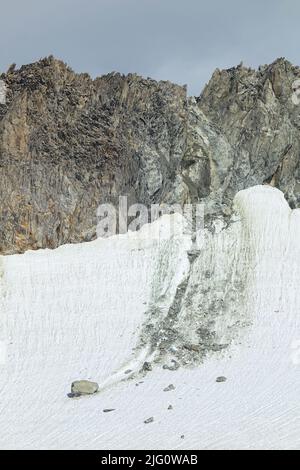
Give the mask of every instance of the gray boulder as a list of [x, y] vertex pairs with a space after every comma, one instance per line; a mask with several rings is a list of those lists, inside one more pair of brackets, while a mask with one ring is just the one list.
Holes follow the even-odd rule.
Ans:
[[99, 385], [95, 382], [93, 382], [86, 380], [81, 380], [77, 381], [74, 381], [71, 386], [71, 393], [73, 396], [88, 395], [96, 393], [99, 389]]

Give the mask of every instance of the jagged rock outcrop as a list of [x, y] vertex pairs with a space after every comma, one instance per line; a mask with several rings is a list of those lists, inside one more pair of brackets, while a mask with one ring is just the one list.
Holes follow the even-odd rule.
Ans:
[[300, 206], [300, 178], [299, 161], [300, 139], [300, 109], [292, 100], [292, 83], [300, 77], [300, 70], [283, 59], [254, 71], [241, 66], [225, 71], [217, 70], [199, 98], [188, 98], [186, 88], [167, 82], [158, 82], [131, 74], [127, 76], [114, 73], [93, 80], [86, 74], [76, 74], [62, 62], [50, 57], [18, 69], [12, 67], [0, 77], [6, 86], [6, 102], [0, 105], [0, 253], [22, 252], [30, 248], [55, 247], [68, 242], [76, 242], [94, 239], [96, 232], [96, 210], [99, 204], [105, 202], [117, 203], [119, 195], [128, 195], [129, 203], [138, 202], [148, 204], [159, 202], [178, 203], [204, 201], [207, 214], [230, 215], [233, 196], [238, 190], [267, 181], [283, 190], [292, 207]]
[[62, 62], [49, 58], [7, 73], [1, 76], [8, 88], [6, 104], [1, 106], [0, 142], [1, 182], [0, 186], [1, 208], [1, 251], [5, 253], [24, 250], [28, 248], [53, 247], [66, 243], [92, 239], [95, 235], [96, 209], [99, 204], [108, 201], [116, 202], [119, 195], [129, 195], [129, 202], [149, 202], [172, 198], [172, 182], [176, 179], [184, 151], [187, 108], [186, 89], [170, 83], [143, 79], [134, 75], [123, 76], [115, 73], [93, 80], [87, 75], [77, 75]]
[[266, 182], [280, 188], [284, 193], [292, 207], [299, 207], [300, 201], [300, 168], [299, 164], [300, 146], [300, 107], [293, 103], [293, 84], [300, 76], [300, 69], [291, 65], [287, 60], [279, 59], [270, 65], [261, 67], [257, 71], [239, 66], [232, 69], [221, 71], [217, 70], [197, 101], [199, 106], [206, 116], [217, 126], [232, 148], [232, 164], [228, 183], [225, 193], [231, 200], [238, 190], [260, 183]]

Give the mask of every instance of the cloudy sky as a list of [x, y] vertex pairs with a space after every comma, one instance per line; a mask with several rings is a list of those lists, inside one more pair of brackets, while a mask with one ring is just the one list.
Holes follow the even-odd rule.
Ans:
[[51, 54], [65, 61], [76, 71], [89, 73], [95, 76], [113, 71], [132, 72], [158, 79], [167, 79], [188, 86], [189, 93], [198, 95], [216, 67], [227, 68], [242, 62], [252, 67], [271, 62], [277, 57], [284, 56], [295, 64], [300, 65], [300, 0], [73, 0], [0, 0], [0, 39], [1, 43], [0, 70], [4, 72], [13, 61], [19, 66]]

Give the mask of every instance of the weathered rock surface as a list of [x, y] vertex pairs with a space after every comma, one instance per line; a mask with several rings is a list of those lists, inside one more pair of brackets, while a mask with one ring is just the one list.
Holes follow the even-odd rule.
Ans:
[[199, 98], [188, 98], [185, 88], [166, 82], [158, 82], [131, 74], [127, 76], [114, 73], [93, 80], [86, 74], [76, 74], [62, 62], [50, 57], [16, 70], [13, 66], [0, 79], [6, 84], [6, 100], [0, 106], [0, 251], [6, 254], [44, 247], [54, 248], [64, 243], [92, 240], [96, 235], [96, 209], [100, 203], [109, 202], [117, 203], [119, 195], [127, 195], [129, 204], [136, 202], [148, 204], [162, 202], [183, 204], [187, 202], [204, 201], [207, 214], [230, 215], [232, 199], [237, 191], [246, 187], [267, 182], [282, 189], [292, 207], [300, 207], [300, 171], [299, 162], [300, 140], [300, 109], [292, 99], [294, 81], [300, 77], [300, 69], [281, 59], [256, 71], [239, 66], [225, 71], [217, 70]]
[[[300, 76], [300, 68], [292, 66], [286, 59], [278, 59], [273, 64], [260, 67], [258, 71], [252, 70], [241, 66], [228, 70], [222, 71], [216, 70], [212, 78], [197, 101], [200, 108], [207, 117], [215, 124], [231, 147], [230, 160], [226, 182], [222, 187], [225, 200], [231, 200], [236, 192], [247, 187], [266, 182], [275, 186], [282, 190], [287, 198], [292, 208], [300, 206], [300, 168], [299, 164], [300, 144], [300, 107], [294, 104], [293, 95], [293, 84]], [[225, 161], [221, 157], [220, 162]]]
[[85, 395], [92, 394], [98, 392], [99, 388], [98, 384], [96, 382], [92, 382], [87, 380], [80, 380], [78, 381], [74, 381], [71, 386], [71, 393], [75, 396]]

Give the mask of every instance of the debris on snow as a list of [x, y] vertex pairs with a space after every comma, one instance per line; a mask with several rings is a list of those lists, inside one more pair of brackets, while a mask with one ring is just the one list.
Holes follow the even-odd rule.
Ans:
[[145, 424], [152, 423], [154, 420], [154, 418], [152, 417], [149, 418], [144, 421]]
[[165, 364], [163, 365], [163, 369], [165, 369], [173, 371], [177, 370], [180, 366], [180, 365], [176, 360], [172, 359], [171, 361], [172, 363], [171, 365]]
[[224, 376], [220, 376], [216, 378], [216, 382], [224, 382], [228, 379]]
[[169, 386], [163, 389], [164, 392], [171, 391], [171, 390], [175, 390], [175, 386], [172, 384], [169, 385]]
[[96, 382], [92, 382], [87, 380], [80, 380], [78, 381], [74, 381], [71, 386], [71, 394], [68, 395], [79, 396], [93, 394], [99, 391], [99, 386]]
[[143, 367], [143, 371], [152, 371], [152, 367], [151, 363], [146, 361], [145, 363], [144, 361]]

